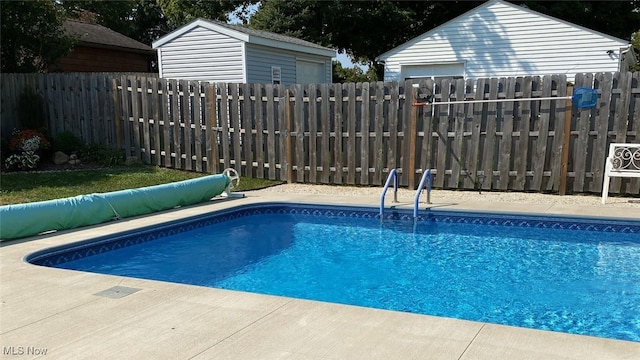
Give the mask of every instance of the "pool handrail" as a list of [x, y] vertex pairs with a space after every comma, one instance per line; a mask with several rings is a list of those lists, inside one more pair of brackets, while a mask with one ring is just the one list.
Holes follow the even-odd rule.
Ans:
[[430, 198], [430, 194], [432, 187], [432, 182], [431, 169], [426, 170], [423, 174], [414, 199], [414, 219], [418, 217], [418, 212], [419, 198], [425, 186], [425, 181], [427, 188], [427, 204], [431, 204]]
[[394, 180], [394, 198], [393, 203], [397, 203], [398, 178], [398, 174], [395, 168], [390, 171], [380, 197], [380, 210], [379, 212], [381, 220], [384, 212], [384, 204], [385, 196], [392, 179]]

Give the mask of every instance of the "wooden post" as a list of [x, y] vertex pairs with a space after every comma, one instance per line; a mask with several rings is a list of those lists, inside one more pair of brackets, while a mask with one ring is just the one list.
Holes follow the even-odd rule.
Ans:
[[408, 187], [413, 190], [417, 189], [416, 188], [415, 177], [415, 170], [416, 164], [415, 164], [417, 129], [417, 119], [418, 113], [417, 106], [412, 104], [412, 99], [417, 99], [417, 88], [411, 86], [411, 98], [405, 100], [406, 106], [412, 106], [410, 119], [410, 123], [409, 134], [405, 134], [405, 136], [409, 141], [409, 152], [407, 168], [408, 178]]
[[289, 89], [286, 89], [284, 98], [285, 114], [285, 120], [286, 132], [285, 136], [286, 158], [286, 173], [287, 183], [289, 184], [293, 183], [293, 152], [292, 147], [291, 124], [290, 97], [291, 95]]
[[565, 112], [564, 135], [562, 151], [562, 158], [560, 179], [559, 190], [559, 194], [563, 196], [566, 192], [568, 165], [569, 150], [570, 140], [571, 124], [572, 116], [572, 99], [570, 98], [573, 94], [573, 86], [569, 85], [567, 89], [567, 97], [569, 97], [566, 101]]

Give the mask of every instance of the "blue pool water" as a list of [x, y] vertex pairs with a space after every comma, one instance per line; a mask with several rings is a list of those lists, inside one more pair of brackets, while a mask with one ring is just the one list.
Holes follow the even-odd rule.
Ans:
[[125, 234], [34, 254], [27, 259], [36, 264], [71, 269], [332, 302], [610, 338], [640, 341], [640, 221], [608, 221], [604, 223], [595, 220], [430, 211], [422, 214], [415, 226], [410, 212], [390, 212], [390, 219], [378, 220], [375, 209], [277, 204], [269, 204], [231, 210], [139, 232]]

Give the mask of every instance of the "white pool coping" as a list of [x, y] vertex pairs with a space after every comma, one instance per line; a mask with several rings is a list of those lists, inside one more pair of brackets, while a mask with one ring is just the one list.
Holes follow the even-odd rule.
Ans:
[[[0, 251], [0, 341], [2, 358], [83, 359], [130, 359], [134, 358], [173, 359], [577, 359], [640, 359], [640, 342], [623, 341], [382, 310], [234, 291], [35, 266], [22, 261], [25, 256], [37, 250], [206, 213], [235, 206], [260, 202], [318, 203], [344, 205], [379, 206], [379, 196], [330, 196], [319, 194], [254, 191], [242, 199], [223, 200], [95, 226], [2, 243]], [[570, 204], [541, 204], [521, 202], [451, 201], [434, 199], [434, 205], [441, 209], [624, 218], [640, 220], [640, 212], [633, 208], [609, 206], [598, 207]], [[403, 196], [401, 203], [386, 205], [412, 209], [412, 197]], [[112, 294], [114, 286], [138, 290], [130, 294]]]

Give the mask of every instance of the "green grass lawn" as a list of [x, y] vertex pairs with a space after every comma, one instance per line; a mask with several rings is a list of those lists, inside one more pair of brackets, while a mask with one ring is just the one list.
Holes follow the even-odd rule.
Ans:
[[[144, 165], [136, 165], [86, 170], [32, 173], [22, 172], [0, 173], [0, 205], [24, 203], [49, 200], [93, 193], [101, 193], [162, 184], [190, 179], [208, 175], [208, 174], [183, 171]], [[233, 191], [245, 191], [263, 188], [284, 183], [280, 181], [248, 178], [242, 177], [239, 188]]]

